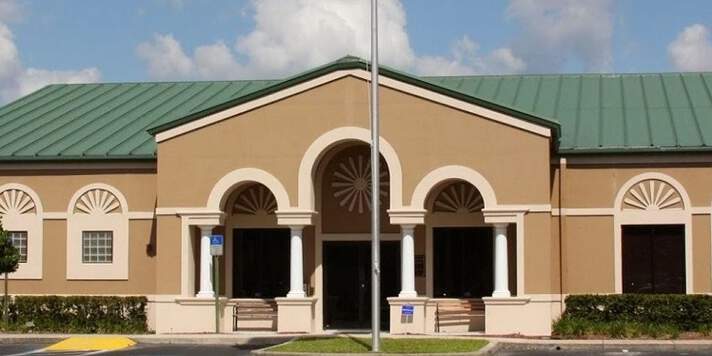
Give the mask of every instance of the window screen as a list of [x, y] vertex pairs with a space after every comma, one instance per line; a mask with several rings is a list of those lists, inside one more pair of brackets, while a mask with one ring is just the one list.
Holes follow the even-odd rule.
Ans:
[[113, 231], [84, 231], [82, 234], [82, 263], [111, 263], [113, 258]]
[[13, 245], [19, 252], [20, 258], [19, 263], [27, 263], [28, 251], [27, 249], [28, 235], [26, 231], [10, 231], [8, 233], [10, 238]]

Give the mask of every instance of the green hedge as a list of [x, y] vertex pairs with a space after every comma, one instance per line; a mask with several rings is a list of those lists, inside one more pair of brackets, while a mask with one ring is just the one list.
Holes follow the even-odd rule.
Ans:
[[554, 323], [554, 333], [563, 336], [606, 335], [613, 337], [661, 336], [676, 337], [682, 332], [699, 332], [707, 335], [712, 329], [712, 296], [702, 295], [666, 295], [624, 294], [622, 295], [574, 295], [566, 297], [566, 310], [559, 320]]
[[146, 311], [147, 299], [143, 297], [80, 296], [18, 296], [13, 298], [9, 308], [9, 325], [5, 326], [8, 330], [32, 332], [82, 333], [147, 333]]

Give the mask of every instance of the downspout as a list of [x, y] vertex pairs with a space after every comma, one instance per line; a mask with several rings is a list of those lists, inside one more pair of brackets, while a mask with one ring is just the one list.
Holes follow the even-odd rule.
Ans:
[[567, 158], [561, 157], [559, 161], [558, 203], [558, 211], [559, 215], [558, 224], [558, 228], [559, 260], [558, 258], [559, 266], [559, 279], [560, 309], [560, 313], [563, 313], [564, 309], [564, 284], [563, 261], [563, 239], [565, 214], [565, 209], [563, 208], [564, 200], [563, 194], [565, 190], [564, 187], [565, 172], [567, 167]]

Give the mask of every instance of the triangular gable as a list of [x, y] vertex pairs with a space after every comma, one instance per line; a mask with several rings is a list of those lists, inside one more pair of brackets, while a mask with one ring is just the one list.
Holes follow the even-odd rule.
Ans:
[[[339, 60], [292, 77], [248, 95], [231, 100], [162, 125], [151, 128], [147, 131], [155, 136], [157, 142], [161, 142], [271, 103], [345, 77], [353, 76], [370, 82], [369, 62], [354, 57], [346, 57]], [[559, 124], [555, 121], [508, 108], [482, 99], [462, 94], [443, 87], [432, 84], [405, 73], [382, 67], [379, 72], [379, 85], [403, 92], [483, 117], [498, 122], [546, 137], [555, 137], [558, 143]]]

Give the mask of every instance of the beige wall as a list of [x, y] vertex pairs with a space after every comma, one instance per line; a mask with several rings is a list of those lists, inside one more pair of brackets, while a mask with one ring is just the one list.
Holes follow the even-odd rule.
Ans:
[[[603, 166], [599, 164], [594, 166], [569, 165], [564, 172], [562, 202], [562, 206], [568, 209], [592, 209], [605, 210], [592, 212], [593, 216], [573, 216], [571, 212], [563, 218], [564, 244], [564, 293], [611, 293], [615, 292], [614, 271], [614, 223], [613, 210], [616, 196], [623, 185], [632, 178], [643, 173], [653, 172], [665, 174], [678, 181], [690, 197], [692, 217], [692, 234], [693, 284], [695, 293], [712, 293], [711, 229], [709, 212], [712, 201], [712, 187], [708, 178], [712, 175], [712, 167], [682, 164], [676, 165], [615, 165]], [[556, 209], [559, 205], [558, 189], [560, 169], [556, 166], [553, 170], [552, 189], [552, 206]], [[558, 240], [559, 219], [555, 217], [552, 221], [553, 237]]]
[[129, 223], [129, 279], [112, 281], [83, 281], [66, 279], [66, 220], [44, 220], [44, 233], [43, 276], [41, 280], [10, 280], [9, 285], [9, 291], [14, 294], [92, 294], [96, 295], [111, 294], [153, 294], [155, 290], [155, 259], [147, 250], [152, 240], [153, 220], [134, 220]]
[[93, 183], [103, 183], [113, 186], [123, 194], [127, 200], [129, 211], [153, 212], [156, 202], [156, 174], [152, 171], [108, 170], [73, 170], [27, 171], [0, 172], [0, 185], [8, 183], [18, 183], [28, 186], [38, 194], [45, 212], [66, 212], [71, 198], [80, 188]]
[[590, 293], [614, 293], [614, 287], [613, 217], [567, 217], [565, 221], [564, 234], [565, 238], [564, 244], [564, 290], [567, 294]]
[[525, 215], [524, 220], [525, 237], [524, 248], [525, 294], [543, 294], [558, 293], [559, 280], [558, 277], [558, 241], [552, 234], [551, 217], [549, 213], [533, 213]]
[[[279, 179], [288, 192], [292, 205], [296, 205], [299, 164], [309, 145], [319, 136], [337, 127], [352, 126], [368, 128], [367, 82], [354, 78], [344, 78], [238, 116], [160, 143], [158, 167], [159, 207], [205, 206], [211, 189], [222, 176], [239, 167], [253, 167], [263, 169]], [[499, 203], [522, 204], [549, 204], [549, 139], [545, 138], [393, 90], [384, 88], [381, 92], [381, 135], [392, 145], [399, 156], [403, 170], [403, 197], [407, 205], [416, 185], [427, 173], [441, 166], [455, 164], [466, 166], [477, 170], [493, 185]], [[527, 171], [527, 176], [517, 173]]]
[[[568, 208], [612, 208], [617, 193], [624, 183], [637, 175], [648, 172], [658, 172], [671, 176], [682, 184], [689, 195], [693, 206], [697, 207], [701, 206], [710, 207], [712, 200], [712, 188], [708, 178], [712, 176], [712, 166], [705, 167], [697, 165], [661, 166], [649, 165], [644, 167], [636, 166], [617, 166], [613, 167], [591, 166], [570, 166], [565, 170], [564, 181], [564, 206]], [[552, 205], [558, 201], [558, 189], [552, 189]], [[558, 176], [558, 169], [554, 170], [554, 175]]]
[[[156, 285], [155, 226], [154, 220], [129, 220], [129, 273], [128, 280], [103, 281], [99, 280], [66, 280], [67, 254], [67, 224], [65, 219], [43, 220], [43, 271], [41, 280], [10, 280], [10, 293], [28, 294], [154, 294]], [[1, 172], [0, 177], [0, 184], [15, 183], [26, 185], [37, 193], [45, 213], [66, 213], [72, 196], [80, 189], [88, 184], [101, 183], [111, 185], [120, 191], [126, 198], [129, 212], [153, 212], [156, 200], [155, 173], [151, 170], [53, 170], [31, 171], [23, 171]]]

